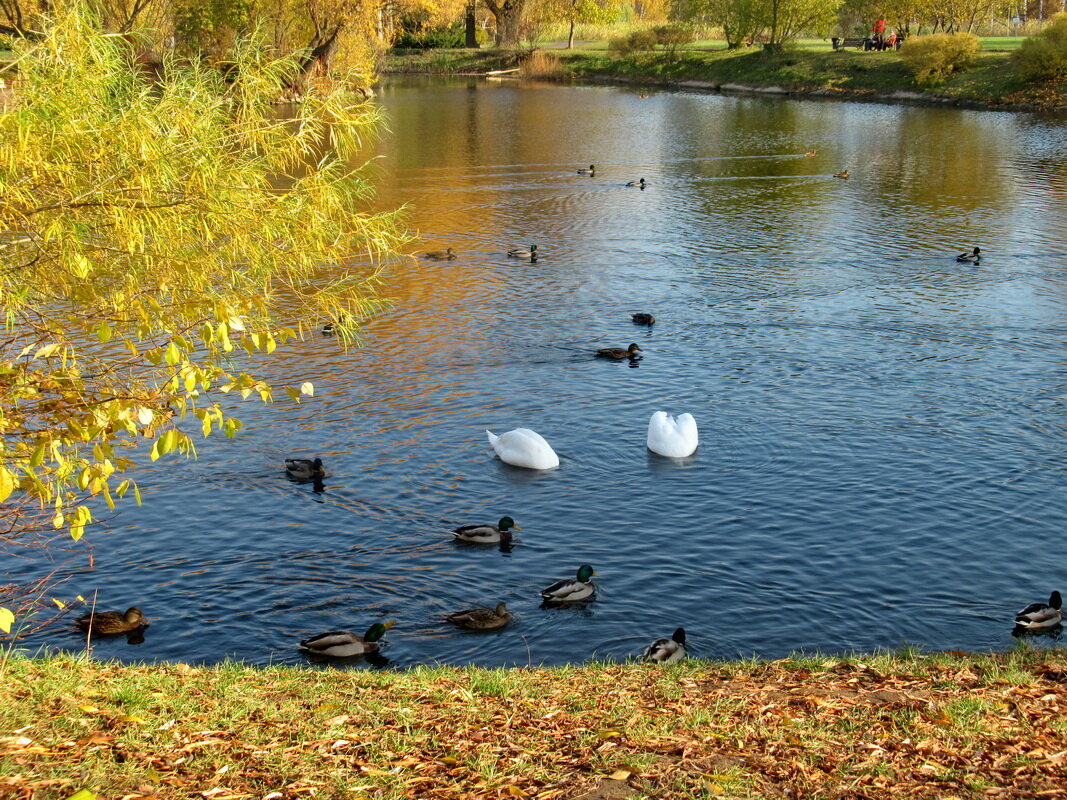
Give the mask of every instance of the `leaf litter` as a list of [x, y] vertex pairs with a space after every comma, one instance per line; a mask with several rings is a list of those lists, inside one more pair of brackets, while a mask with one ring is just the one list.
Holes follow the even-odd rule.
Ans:
[[789, 659], [768, 663], [688, 661], [664, 669], [631, 663], [536, 669], [422, 668], [403, 672], [311, 671], [291, 668], [128, 666], [73, 659], [7, 659], [0, 682], [0, 798], [69, 798], [80, 792], [125, 800], [188, 798], [219, 800], [318, 798], [441, 800], [528, 798], [535, 800], [624, 800], [628, 798], [927, 798], [934, 800], [989, 798], [1067, 798], [1067, 651], [1022, 649], [1008, 654], [955, 654]]

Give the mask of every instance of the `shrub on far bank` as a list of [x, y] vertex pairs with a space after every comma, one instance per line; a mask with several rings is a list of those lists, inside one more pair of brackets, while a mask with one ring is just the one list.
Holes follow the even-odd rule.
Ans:
[[665, 53], [672, 57], [679, 45], [688, 44], [694, 40], [696, 34], [690, 29], [685, 27], [673, 25], [661, 25], [650, 29], [634, 31], [627, 35], [608, 39], [608, 50], [623, 56], [639, 51], [651, 52], [658, 46], [662, 46]]
[[1024, 77], [1031, 79], [1053, 79], [1067, 77], [1067, 13], [1057, 13], [1051, 19], [1050, 23], [1039, 33], [1024, 40], [1019, 49], [1013, 55], [1013, 60]]
[[908, 37], [905, 41], [900, 52], [902, 59], [911, 71], [916, 81], [922, 84], [931, 84], [939, 82], [964, 68], [978, 51], [980, 43], [978, 37], [970, 33], [955, 33]]

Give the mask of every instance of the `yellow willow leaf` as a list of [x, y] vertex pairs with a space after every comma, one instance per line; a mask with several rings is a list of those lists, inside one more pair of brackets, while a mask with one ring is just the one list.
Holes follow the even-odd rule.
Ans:
[[274, 352], [277, 348], [277, 344], [273, 336], [271, 336], [268, 334], [266, 338], [266, 342], [265, 347], [267, 353], [270, 354]]
[[172, 365], [178, 363], [181, 359], [181, 353], [174, 341], [171, 341], [165, 351], [164, 358], [167, 364]]
[[310, 382], [305, 382], [301, 384], [300, 389], [300, 393], [310, 396], [314, 396], [314, 385]]
[[53, 603], [55, 603], [60, 609], [64, 609], [67, 607], [65, 603], [57, 598], [52, 598]]
[[234, 316], [229, 316], [228, 323], [229, 330], [236, 332], [244, 332], [246, 329], [244, 322], [240, 317]]
[[59, 343], [51, 343], [38, 349], [32, 358], [37, 359], [46, 358], [54, 354], [61, 346]]
[[112, 331], [106, 320], [99, 325], [97, 332], [97, 336], [100, 342], [107, 343], [112, 337]]
[[212, 426], [212, 422], [210, 416], [205, 415], [202, 421], [202, 435], [206, 437], [210, 435]]
[[178, 432], [172, 428], [165, 432], [161, 438], [161, 453], [164, 454], [171, 452], [177, 444], [178, 438]]
[[91, 270], [91, 264], [85, 256], [79, 254], [74, 256], [71, 265], [72, 272], [79, 278], [86, 278]]
[[6, 633], [10, 633], [15, 617], [13, 613], [9, 609], [0, 607], [0, 630]]
[[184, 376], [184, 387], [187, 392], [192, 392], [195, 390], [197, 381], [195, 371], [190, 369]]
[[144, 426], [150, 425], [155, 417], [154, 411], [150, 408], [143, 406], [137, 408], [137, 418], [139, 423]]
[[63, 513], [57, 513], [53, 519], [53, 525], [56, 530], [64, 526], [65, 521], [65, 517]]
[[41, 443], [35, 449], [30, 460], [30, 465], [34, 467], [39, 466], [43, 461], [44, 456], [46, 452], [46, 443]]
[[0, 502], [5, 501], [12, 493], [17, 486], [17, 481], [13, 473], [5, 467], [0, 466]]

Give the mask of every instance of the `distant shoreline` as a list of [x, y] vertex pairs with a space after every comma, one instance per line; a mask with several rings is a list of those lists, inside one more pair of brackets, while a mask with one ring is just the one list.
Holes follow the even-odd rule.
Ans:
[[[623, 57], [601, 50], [544, 50], [559, 59], [552, 70], [524, 77], [575, 83], [596, 83], [798, 98], [824, 99], [1019, 112], [1067, 113], [1067, 82], [1036, 85], [1018, 79], [1011, 69], [1008, 52], [982, 52], [970, 68], [939, 85], [927, 88], [915, 84], [897, 52], [885, 52], [794, 50], [770, 57], [757, 50], [693, 50], [680, 52], [673, 57], [661, 52], [645, 53]], [[428, 74], [486, 77], [487, 73], [519, 67], [529, 51], [439, 50], [393, 50], [385, 55], [379, 69], [383, 75]]]

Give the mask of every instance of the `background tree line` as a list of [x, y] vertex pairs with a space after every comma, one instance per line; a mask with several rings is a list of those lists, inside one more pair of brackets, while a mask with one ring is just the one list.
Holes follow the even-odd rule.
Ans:
[[[873, 20], [884, 17], [889, 27], [905, 32], [945, 32], [974, 31], [993, 22], [1040, 20], [1066, 8], [1067, 0], [723, 0], [86, 0], [105, 32], [152, 31], [156, 48], [220, 59], [240, 36], [253, 29], [263, 31], [280, 56], [299, 51], [307, 54], [304, 69], [337, 69], [370, 75], [375, 49], [395, 45], [467, 47], [488, 43], [490, 30], [494, 45], [507, 48], [532, 38], [544, 24], [565, 25], [569, 45], [579, 24], [659, 24], [669, 19], [719, 33], [732, 47], [756, 38], [779, 44], [800, 34], [825, 35], [834, 29], [847, 34], [868, 31]], [[52, 0], [0, 0], [0, 33], [29, 37], [40, 34], [40, 20], [53, 6]]]

